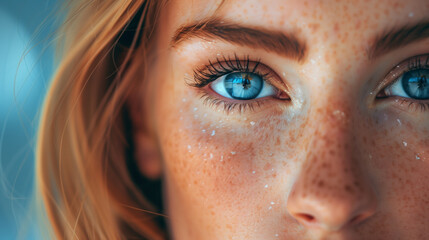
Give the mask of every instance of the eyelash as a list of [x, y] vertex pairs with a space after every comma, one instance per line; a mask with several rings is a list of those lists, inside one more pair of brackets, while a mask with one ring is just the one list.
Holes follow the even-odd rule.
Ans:
[[[235, 53], [233, 57], [228, 57], [222, 56], [222, 58], [216, 58], [216, 62], [209, 61], [209, 64], [203, 67], [195, 69], [193, 73], [193, 78], [186, 81], [188, 85], [201, 89], [208, 85], [220, 77], [235, 72], [247, 72], [259, 75], [263, 80], [274, 86], [273, 81], [274, 77], [271, 70], [262, 71], [258, 68], [265, 67], [259, 59], [254, 61], [250, 59], [248, 55], [243, 58], [246, 60], [241, 60]], [[223, 105], [223, 109], [227, 114], [234, 110], [238, 110], [241, 113], [248, 110], [253, 111], [261, 106], [267, 101], [258, 99], [246, 100], [231, 100], [233, 99], [224, 100], [202, 90], [201, 100], [203, 98], [203, 103], [212, 107], [218, 107]]]
[[[419, 110], [422, 112], [429, 110], [429, 104], [428, 100], [418, 100], [410, 98], [406, 98], [397, 96], [386, 96], [388, 97], [383, 96], [379, 97], [380, 93], [384, 93], [385, 89], [395, 83], [395, 82], [400, 80], [400, 77], [408, 72], [415, 70], [424, 69], [429, 69], [429, 54], [425, 54], [412, 57], [403, 61], [397, 65], [386, 75], [385, 80], [386, 78], [386, 83], [380, 91], [376, 98], [376, 99], [380, 100], [387, 99], [392, 97], [396, 97], [395, 101], [402, 106], [405, 104], [408, 110], [415, 111]], [[426, 60], [422, 59], [426, 58]]]
[[[257, 108], [261, 107], [266, 101], [257, 99], [243, 101], [230, 99], [224, 100], [219, 97], [216, 97], [201, 88], [203, 88], [220, 77], [233, 72], [247, 72], [257, 74], [266, 82], [275, 86], [271, 69], [264, 72], [259, 70], [258, 67], [263, 66], [268, 69], [260, 60], [252, 61], [248, 55], [243, 58], [246, 60], [241, 60], [235, 53], [233, 58], [223, 56], [222, 59], [216, 58], [215, 62], [209, 61], [209, 64], [200, 68], [195, 69], [193, 73], [193, 78], [187, 79], [186, 83], [190, 86], [201, 89], [201, 99], [203, 99], [203, 103], [212, 107], [218, 107], [222, 105], [225, 112], [228, 113], [234, 110], [237, 110], [241, 113], [247, 110], [253, 111]], [[401, 79], [399, 77], [411, 71], [421, 69], [429, 69], [429, 54], [424, 54], [407, 59], [400, 63], [386, 74], [384, 87], [379, 91], [381, 93], [392, 84]], [[395, 96], [379, 97], [378, 93], [376, 99], [381, 100], [393, 97], [397, 97], [395, 101], [401, 105], [407, 104], [408, 110], [419, 110], [424, 111], [429, 110], [429, 102], [427, 101]], [[426, 56], [426, 60], [421, 60]]]

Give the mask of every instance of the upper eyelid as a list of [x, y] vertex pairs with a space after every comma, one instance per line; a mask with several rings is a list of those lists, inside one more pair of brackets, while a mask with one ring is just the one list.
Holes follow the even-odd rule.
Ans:
[[[428, 68], [429, 70], [429, 53], [424, 53], [426, 54], [417, 55], [406, 59], [397, 64], [391, 69], [388, 72], [384, 77], [383, 80], [377, 89], [377, 92], [382, 90], [399, 80], [401, 75], [406, 73], [408, 71], [414, 70], [420, 68]], [[423, 62], [419, 61], [422, 58], [426, 58]], [[414, 64], [415, 65], [410, 65], [410, 64]]]
[[[189, 85], [197, 87], [202, 87], [208, 84], [208, 78], [215, 77], [219, 77], [226, 74], [236, 71], [250, 72], [255, 73], [261, 76], [266, 82], [272, 83], [271, 78], [276, 77], [277, 79], [276, 73], [271, 68], [266, 65], [262, 63], [260, 59], [254, 60], [248, 56], [242, 57], [238, 57], [235, 53], [233, 57], [222, 56], [221, 58], [217, 57], [215, 62], [208, 60], [209, 63], [201, 67], [194, 69], [193, 73], [196, 83], [192, 83]], [[212, 79], [213, 82], [215, 79]]]

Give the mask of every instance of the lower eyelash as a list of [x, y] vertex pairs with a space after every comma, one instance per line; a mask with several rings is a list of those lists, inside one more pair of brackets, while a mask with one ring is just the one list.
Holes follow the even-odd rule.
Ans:
[[203, 103], [204, 104], [210, 107], [217, 108], [222, 108], [223, 106], [223, 111], [228, 114], [237, 109], [239, 113], [242, 113], [249, 110], [254, 111], [258, 108], [259, 108], [263, 105], [265, 101], [257, 100], [247, 101], [239, 103], [239, 102], [224, 101], [224, 100], [211, 96], [211, 94], [202, 91], [200, 99], [202, 99]]
[[421, 110], [419, 111], [424, 112], [428, 110], [429, 110], [429, 102], [421, 102], [411, 101], [405, 98], [401, 98], [403, 99], [397, 100], [398, 101], [400, 105], [406, 105], [408, 109], [416, 111]]

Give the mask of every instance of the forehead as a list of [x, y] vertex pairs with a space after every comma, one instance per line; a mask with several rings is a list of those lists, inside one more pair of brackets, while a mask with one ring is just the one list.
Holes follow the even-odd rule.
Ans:
[[429, 0], [411, 0], [407, 1], [395, 0], [310, 0], [306, 1], [298, 0], [271, 0], [267, 1], [257, 0], [179, 0], [181, 1], [170, 1], [166, 10], [170, 20], [169, 25], [172, 31], [181, 26], [209, 18], [214, 16], [237, 23], [266, 28], [272, 30], [293, 32], [311, 41], [324, 40], [322, 41], [337, 40], [341, 38], [368, 38], [400, 25], [413, 24], [429, 17]]

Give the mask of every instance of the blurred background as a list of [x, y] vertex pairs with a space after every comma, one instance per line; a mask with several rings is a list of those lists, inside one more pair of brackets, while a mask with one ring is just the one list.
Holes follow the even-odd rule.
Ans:
[[54, 58], [54, 32], [57, 26], [59, 17], [56, 11], [60, 6], [61, 2], [57, 0], [0, 0], [0, 240], [7, 239], [41, 239], [34, 207], [34, 163], [35, 141], [41, 105], [55, 67]]

